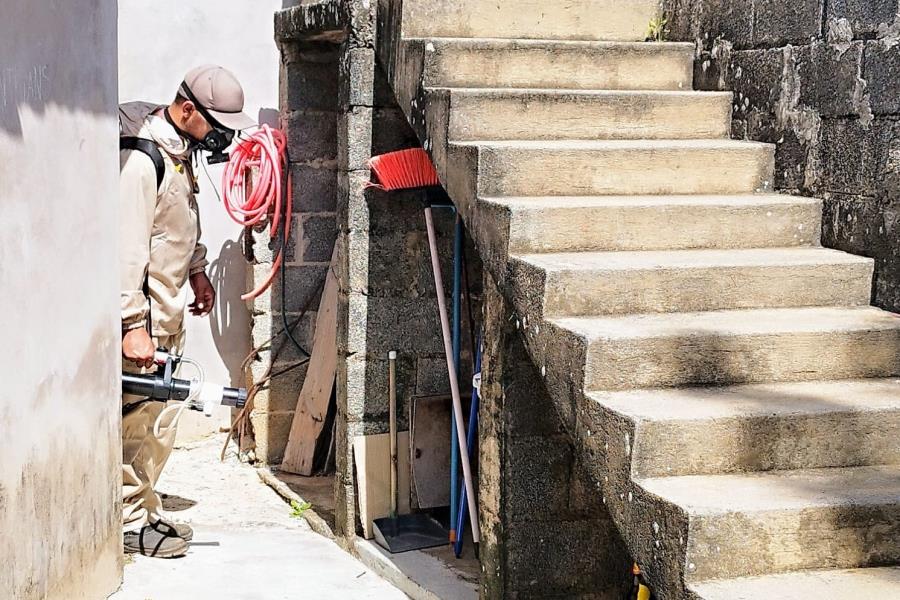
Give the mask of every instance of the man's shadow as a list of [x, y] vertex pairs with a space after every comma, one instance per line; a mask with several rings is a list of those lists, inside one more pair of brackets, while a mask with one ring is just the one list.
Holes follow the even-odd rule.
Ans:
[[247, 269], [247, 263], [243, 254], [241, 241], [226, 240], [215, 260], [210, 265], [210, 279], [216, 291], [217, 299], [215, 308], [210, 315], [210, 326], [214, 342], [219, 355], [228, 370], [232, 385], [241, 387], [247, 384], [241, 370], [241, 366], [249, 350], [250, 317], [245, 303], [240, 297], [243, 292]]

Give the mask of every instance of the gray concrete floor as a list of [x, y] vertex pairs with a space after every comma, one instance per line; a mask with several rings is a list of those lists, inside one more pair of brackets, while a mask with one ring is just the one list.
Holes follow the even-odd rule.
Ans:
[[169, 496], [163, 500], [165, 509], [174, 520], [190, 524], [196, 532], [188, 556], [178, 559], [167, 560], [136, 557], [126, 563], [123, 587], [109, 600], [194, 600], [212, 598], [223, 600], [366, 599], [402, 599], [406, 596], [329, 540], [311, 531], [305, 521], [290, 517], [290, 508], [270, 489], [261, 482], [252, 467], [239, 463], [232, 452], [223, 464], [218, 459], [224, 436], [218, 435], [174, 451], [158, 489]]

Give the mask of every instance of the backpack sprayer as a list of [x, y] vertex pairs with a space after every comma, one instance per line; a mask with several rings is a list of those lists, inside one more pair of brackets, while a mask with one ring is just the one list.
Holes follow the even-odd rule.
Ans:
[[[154, 434], [159, 437], [160, 424], [170, 411], [178, 411], [170, 426], [174, 426], [186, 409], [201, 411], [207, 416], [212, 416], [214, 409], [219, 406], [243, 408], [247, 401], [248, 393], [247, 389], [227, 387], [205, 381], [205, 375], [201, 366], [193, 360], [172, 354], [165, 349], [158, 349], [154, 355], [154, 362], [157, 366], [156, 372], [146, 374], [122, 373], [122, 393], [145, 397], [158, 402], [179, 401], [182, 404], [169, 406], [160, 414], [154, 427]], [[182, 363], [189, 364], [197, 370], [199, 378], [192, 380], [174, 378], [175, 369]]]

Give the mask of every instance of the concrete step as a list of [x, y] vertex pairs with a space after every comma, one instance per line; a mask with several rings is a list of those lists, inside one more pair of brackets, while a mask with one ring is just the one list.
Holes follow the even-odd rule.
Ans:
[[647, 35], [649, 22], [659, 14], [658, 0], [557, 0], [551, 3], [544, 0], [416, 0], [403, 3], [402, 28], [404, 37], [440, 37], [453, 36], [475, 38], [479, 37], [630, 41], [643, 41]]
[[726, 140], [621, 140], [617, 141], [478, 141], [450, 144], [451, 151], [471, 152], [477, 149], [479, 165], [478, 196], [562, 196], [708, 194], [747, 194], [771, 189], [774, 169], [774, 146], [753, 142]]
[[900, 429], [900, 379], [869, 379], [862, 380], [761, 384], [726, 387], [709, 387], [593, 392], [589, 395], [610, 423], [626, 423], [634, 443], [631, 453], [632, 475], [636, 478], [890, 464], [900, 464], [900, 446], [897, 442], [897, 433]]
[[[744, 196], [672, 196], [485, 198], [480, 204], [498, 218], [498, 235], [509, 236], [509, 253], [560, 252], [616, 250], [649, 250], [711, 248], [756, 248], [818, 245], [821, 233], [821, 200], [772, 194]], [[663, 227], [659, 224], [677, 224]]]
[[449, 141], [496, 140], [682, 139], [705, 139], [728, 138], [730, 134], [732, 93], [728, 92], [658, 91], [592, 91], [513, 89], [438, 89], [434, 93], [450, 95]]
[[424, 86], [432, 87], [477, 88], [490, 87], [602, 90], [692, 90], [694, 45], [690, 43], [667, 43], [659, 44], [562, 41], [558, 40], [516, 40], [448, 38], [404, 40], [404, 51], [420, 57], [424, 64]]
[[580, 317], [551, 319], [555, 326], [572, 332], [587, 343], [587, 364], [585, 370], [585, 388], [589, 390], [615, 390], [705, 384], [728, 384], [779, 381], [805, 381], [900, 376], [900, 317], [872, 307], [759, 309], [694, 313], [655, 314], [614, 317]]
[[882, 565], [900, 561], [900, 465], [848, 468], [781, 471], [758, 474], [669, 477], [640, 480], [639, 484], [650, 493], [677, 506], [690, 516], [690, 533], [687, 539], [687, 565], [685, 576], [689, 582], [766, 574], [807, 569], [848, 568]]
[[[695, 312], [728, 309], [818, 306], [861, 306], [870, 304], [874, 260], [824, 248], [769, 248], [749, 249], [616, 252], [589, 252], [519, 255], [514, 257], [515, 276], [531, 283], [537, 297], [543, 289], [543, 315], [548, 316], [608, 315], [663, 312]], [[679, 223], [667, 223], [665, 227], [678, 227]]]
[[688, 588], [701, 600], [838, 600], [887, 599], [900, 598], [900, 567], [868, 568], [794, 572], [771, 575], [704, 582], [692, 585]]

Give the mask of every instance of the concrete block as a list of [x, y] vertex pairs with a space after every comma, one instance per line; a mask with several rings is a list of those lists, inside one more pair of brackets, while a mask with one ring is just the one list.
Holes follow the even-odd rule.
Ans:
[[867, 83], [867, 89], [872, 112], [876, 115], [895, 115], [900, 113], [900, 92], [897, 87], [897, 82], [900, 78], [900, 44], [893, 43], [889, 44], [883, 41], [867, 41], [865, 48], [865, 60], [863, 75]]
[[253, 411], [250, 416], [256, 448], [255, 452], [257, 460], [266, 465], [279, 465], [283, 458], [293, 420], [293, 412], [274, 413], [259, 411]]
[[336, 218], [338, 227], [345, 231], [367, 231], [369, 227], [369, 207], [368, 198], [378, 198], [385, 200], [388, 195], [379, 193], [373, 189], [367, 189], [367, 185], [370, 181], [371, 175], [369, 170], [351, 172], [343, 171], [338, 171], [338, 197]]
[[[258, 393], [254, 400], [255, 407], [262, 412], [272, 413], [285, 412], [293, 412], [296, 408], [298, 399], [307, 371], [307, 365], [303, 365], [276, 377], [269, 383], [267, 388]], [[273, 367], [273, 372], [290, 367], [294, 361], [280, 361]]]
[[774, 113], [782, 94], [784, 67], [784, 50], [780, 49], [771, 49], [735, 51], [731, 53], [727, 86], [734, 91], [733, 100], [736, 114], [743, 115], [751, 110], [755, 110], [769, 114]]
[[291, 59], [284, 67], [281, 89], [283, 97], [283, 109], [289, 111], [309, 109], [321, 111], [336, 112], [338, 108], [338, 82], [339, 78], [338, 57], [334, 48], [306, 48], [295, 50]]
[[877, 165], [877, 141], [871, 130], [866, 130], [858, 120], [827, 119], [822, 121], [821, 140], [819, 147], [819, 156], [820, 166], [818, 170], [819, 179], [816, 184], [819, 189], [831, 192], [866, 195], [873, 195], [875, 191], [875, 177]]
[[[710, 50], [717, 39], [725, 40], [733, 45], [737, 49], [753, 47], [752, 35], [753, 29], [753, 0], [701, 0], [695, 3], [690, 13], [695, 25], [692, 37], [702, 39], [705, 49]], [[679, 7], [678, 13], [688, 12], [687, 7]]]
[[781, 0], [754, 0], [754, 44], [760, 46], [782, 46], [788, 44], [801, 44], [808, 43], [809, 39], [820, 35], [823, 19], [823, 12], [824, 0], [796, 0], [788, 3]]
[[[616, 543], [617, 535], [611, 523], [576, 520], [549, 519], [509, 527], [506, 541], [508, 573], [507, 578], [511, 588], [510, 597], [524, 600], [530, 598], [613, 598], [624, 597], [627, 591], [629, 568], [627, 553], [621, 543]], [[596, 590], [610, 590], [608, 595], [595, 596]]]
[[337, 114], [332, 112], [318, 111], [293, 111], [287, 115], [286, 125], [291, 162], [312, 163], [319, 165], [337, 160]]
[[436, 396], [450, 394], [450, 385], [447, 368], [447, 363], [445, 357], [421, 357], [417, 359], [416, 374], [416, 381], [415, 392], [417, 396]]
[[879, 25], [892, 23], [898, 12], [898, 0], [829, 0], [826, 4], [826, 17], [829, 21], [833, 19], [847, 19], [851, 25], [854, 36], [859, 37], [877, 32]]
[[376, 62], [374, 49], [349, 47], [343, 54], [340, 63], [340, 74], [342, 81], [340, 88], [340, 105], [344, 111], [354, 107], [362, 106], [371, 107], [374, 103], [374, 95], [376, 72]]
[[333, 169], [297, 164], [291, 164], [293, 199], [293, 212], [313, 213], [328, 212], [335, 212], [338, 184], [338, 172]]
[[372, 136], [372, 155], [378, 155], [403, 149], [419, 147], [419, 141], [403, 112], [397, 107], [389, 108], [376, 108], [373, 115]]
[[307, 263], [330, 263], [337, 233], [336, 219], [334, 215], [311, 215], [302, 217], [302, 260]]
[[444, 348], [441, 339], [437, 303], [433, 298], [412, 298], [370, 297], [368, 303], [367, 326], [367, 348], [370, 353], [384, 354], [391, 350], [401, 349], [409, 353], [437, 355], [443, 353]]
[[[321, 290], [327, 271], [327, 266], [321, 265], [301, 265], [297, 266], [288, 266], [285, 275], [287, 285], [285, 297], [285, 307], [288, 313], [296, 313], [308, 304], [312, 312], [317, 309], [321, 294]], [[255, 315], [265, 313], [282, 311], [281, 290], [281, 274], [276, 274], [273, 284], [269, 289], [251, 302], [251, 312]], [[271, 265], [256, 265], [252, 268], [254, 282], [261, 282], [270, 275]]]
[[372, 155], [373, 117], [373, 109], [361, 106], [356, 106], [338, 116], [338, 161], [340, 169], [349, 171], [366, 169], [368, 161]]
[[251, 229], [246, 234], [245, 243], [249, 245], [253, 264], [267, 265], [271, 268], [278, 253], [284, 248], [284, 253], [288, 263], [295, 261], [297, 240], [299, 233], [297, 227], [299, 220], [294, 216], [292, 223], [292, 231], [286, 245], [282, 245], [282, 235], [272, 238], [268, 219]]
[[562, 516], [568, 509], [568, 495], [573, 457], [571, 448], [566, 437], [562, 435], [514, 438], [508, 441], [505, 474], [507, 481], [506, 518], [515, 521], [539, 520], [548, 515]]
[[847, 47], [838, 48], [824, 43], [817, 43], [796, 48], [794, 52], [800, 83], [800, 103], [816, 110], [824, 117], [837, 116], [859, 116], [864, 85], [860, 77], [864, 42], [853, 42]]

